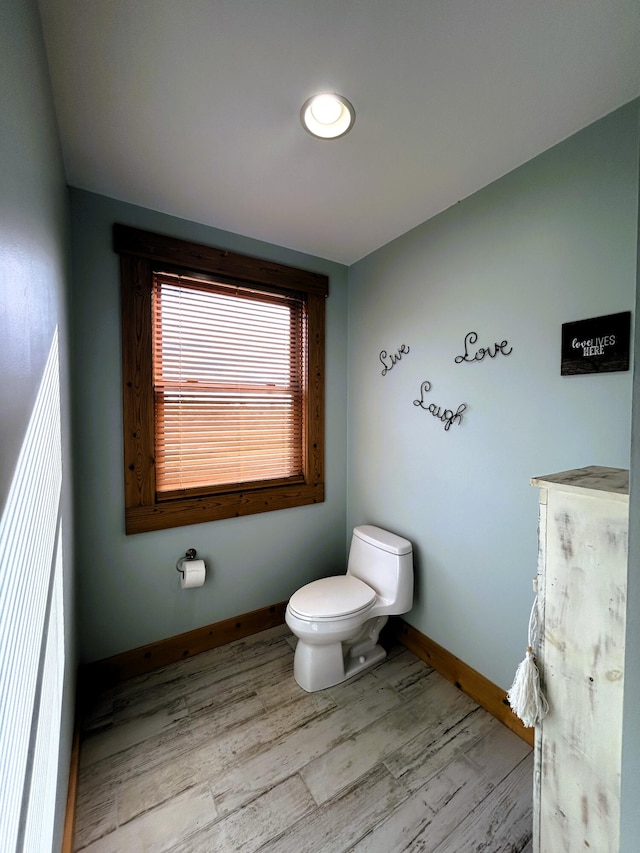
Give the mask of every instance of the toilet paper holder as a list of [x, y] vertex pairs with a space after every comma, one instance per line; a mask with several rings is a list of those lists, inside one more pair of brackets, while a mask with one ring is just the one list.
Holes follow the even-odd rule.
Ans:
[[183, 557], [179, 558], [176, 564], [176, 570], [181, 573], [184, 578], [184, 572], [183, 563], [186, 561], [191, 561], [196, 559], [197, 555], [196, 549], [195, 548], [188, 549]]

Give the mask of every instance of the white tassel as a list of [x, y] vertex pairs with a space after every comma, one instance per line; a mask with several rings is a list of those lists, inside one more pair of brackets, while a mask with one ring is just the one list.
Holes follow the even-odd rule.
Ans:
[[545, 717], [549, 710], [549, 705], [541, 690], [539, 673], [535, 661], [534, 651], [537, 631], [537, 596], [536, 594], [529, 622], [529, 642], [525, 658], [518, 666], [513, 683], [507, 695], [509, 703], [513, 711], [522, 721], [526, 727], [533, 727]]

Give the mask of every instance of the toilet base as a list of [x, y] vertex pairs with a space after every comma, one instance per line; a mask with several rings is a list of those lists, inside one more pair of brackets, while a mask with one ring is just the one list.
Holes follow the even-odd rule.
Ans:
[[384, 648], [377, 644], [355, 655], [347, 654], [345, 659], [342, 643], [322, 645], [309, 645], [299, 638], [296, 648], [294, 659], [294, 677], [299, 686], [307, 692], [313, 692], [333, 686], [347, 680], [385, 658], [387, 653]]
[[365, 653], [355, 657], [349, 657], [345, 662], [345, 680], [357, 674], [363, 670], [383, 660], [386, 656], [386, 650], [378, 644]]

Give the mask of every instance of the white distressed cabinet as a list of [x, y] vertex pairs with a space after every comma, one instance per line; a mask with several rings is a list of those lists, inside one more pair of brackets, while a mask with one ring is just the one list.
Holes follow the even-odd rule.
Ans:
[[540, 488], [538, 580], [538, 640], [537, 661], [550, 711], [535, 731], [534, 822], [534, 853], [573, 853], [579, 851], [618, 853], [619, 809], [626, 605], [628, 516], [628, 471], [594, 466], [531, 479], [531, 484]]

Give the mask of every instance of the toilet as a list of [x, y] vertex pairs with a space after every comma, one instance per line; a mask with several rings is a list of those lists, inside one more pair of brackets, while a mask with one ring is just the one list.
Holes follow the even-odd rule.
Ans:
[[411, 542], [386, 530], [370, 525], [354, 527], [346, 574], [313, 581], [293, 594], [286, 608], [285, 621], [298, 640], [294, 658], [294, 678], [305, 691], [312, 692], [340, 683], [383, 659], [387, 654], [378, 641], [379, 635], [389, 616], [407, 613], [413, 605], [413, 555]]

